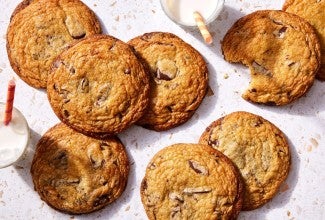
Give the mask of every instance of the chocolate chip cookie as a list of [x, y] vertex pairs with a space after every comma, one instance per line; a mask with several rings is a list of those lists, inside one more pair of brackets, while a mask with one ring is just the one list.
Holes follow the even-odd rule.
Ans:
[[298, 16], [281, 11], [267, 10], [263, 11], [257, 11], [241, 18], [232, 26], [225, 36], [222, 42], [222, 49], [225, 59], [230, 62], [241, 63], [249, 67], [251, 74], [251, 81], [249, 87], [242, 96], [245, 100], [270, 105], [285, 105], [297, 99], [306, 93], [308, 89], [312, 86], [316, 74], [320, 66], [320, 44], [316, 33], [311, 25], [306, 21]]
[[149, 101], [149, 77], [133, 52], [129, 45], [113, 37], [104, 35], [94, 35], [76, 43], [62, 53], [56, 60], [53, 65], [52, 70], [48, 78], [47, 91], [49, 101], [55, 113], [61, 121], [78, 131], [90, 136], [103, 137], [116, 134], [126, 129], [140, 118], [143, 114]]
[[7, 51], [10, 63], [13, 69], [21, 79], [31, 86], [38, 88], [46, 88], [47, 77], [50, 69], [51, 64], [55, 57], [61, 53], [67, 45], [76, 39], [80, 39], [90, 35], [101, 33], [101, 29], [100, 24], [94, 13], [83, 3], [78, 0], [25, 0], [19, 4], [13, 13], [11, 19], [7, 32]]
[[206, 145], [194, 144], [175, 144], [160, 151], [155, 155], [147, 167], [145, 175], [141, 185], [141, 199], [149, 219], [198, 219], [202, 220], [219, 219], [235, 219], [241, 209], [242, 201], [242, 192], [243, 188], [240, 175], [234, 165], [228, 158], [218, 151]]
[[89, 213], [100, 209], [116, 200], [122, 193], [126, 187], [129, 170], [129, 162], [123, 145], [117, 137], [102, 140], [91, 138], [76, 132], [72, 129], [61, 123], [47, 131], [38, 143], [31, 168], [31, 172], [34, 185], [42, 200], [52, 207], [60, 211], [75, 214]]
[[260, 207], [274, 197], [280, 185], [286, 178], [289, 172], [290, 164], [290, 154], [288, 144], [284, 135], [277, 127], [268, 121], [261, 117], [247, 112], [234, 112], [212, 123], [201, 136], [200, 143], [209, 145], [223, 153], [233, 161], [241, 173], [245, 184], [243, 210], [251, 210]]
[[150, 95], [150, 101], [148, 109], [146, 113], [137, 123], [141, 126], [159, 131], [166, 130], [177, 126], [189, 120], [199, 106], [205, 96], [208, 84], [208, 70], [205, 61], [198, 51], [178, 37], [170, 33], [152, 32], [132, 39], [128, 43], [134, 47], [138, 55], [146, 66], [151, 77], [150, 84], [151, 88]]
[[287, 12], [295, 14], [305, 19], [315, 28], [319, 38], [321, 47], [321, 55], [322, 53], [321, 62], [321, 67], [319, 71], [317, 73], [316, 77], [321, 80], [325, 80], [325, 1], [323, 0], [316, 0], [312, 1], [308, 0], [286, 0], [283, 7], [283, 10]]

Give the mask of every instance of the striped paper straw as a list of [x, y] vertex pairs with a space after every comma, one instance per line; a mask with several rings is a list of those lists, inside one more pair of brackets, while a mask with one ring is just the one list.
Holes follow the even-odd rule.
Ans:
[[9, 124], [12, 118], [12, 114], [14, 98], [15, 89], [16, 85], [14, 79], [11, 79], [8, 84], [7, 98], [6, 103], [4, 118], [4, 124], [7, 125]]
[[195, 11], [194, 13], [193, 11], [193, 16], [198, 27], [200, 31], [202, 36], [207, 44], [211, 44], [213, 41], [212, 37], [206, 26], [203, 18], [199, 12]]

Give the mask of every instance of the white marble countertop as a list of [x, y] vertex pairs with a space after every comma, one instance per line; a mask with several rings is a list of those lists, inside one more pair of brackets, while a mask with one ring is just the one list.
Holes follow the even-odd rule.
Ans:
[[126, 146], [131, 163], [131, 167], [128, 184], [126, 190], [116, 202], [97, 212], [88, 215], [74, 216], [63, 214], [54, 210], [45, 204], [34, 190], [30, 174], [30, 167], [36, 143], [48, 129], [59, 121], [54, 114], [51, 109], [44, 91], [30, 87], [18, 78], [11, 68], [7, 58], [5, 37], [10, 15], [20, 0], [0, 0], [0, 101], [5, 101], [8, 80], [15, 76], [17, 80], [15, 105], [25, 116], [31, 128], [31, 140], [26, 153], [22, 159], [10, 167], [0, 170], [0, 219], [133, 219], [147, 219], [140, 199], [139, 186], [144, 174], [146, 166], [153, 155], [162, 148], [175, 143], [196, 143], [207, 125], [221, 116], [237, 110], [243, 110], [258, 114], [269, 120], [279, 127], [286, 135], [289, 141], [292, 155], [292, 165], [290, 174], [277, 195], [272, 201], [257, 210], [241, 213], [239, 219], [253, 220], [258, 219], [325, 219], [324, 205], [325, 201], [325, 98], [325, 82], [316, 81], [308, 93], [297, 101], [291, 104], [281, 107], [271, 107], [252, 104], [243, 100], [240, 95], [248, 85], [250, 76], [248, 69], [240, 65], [229, 64], [223, 60], [220, 48], [220, 42], [226, 32], [235, 21], [242, 16], [260, 9], [281, 9], [284, 0], [271, 1], [243, 0], [226, 0], [225, 7], [216, 21], [211, 24], [210, 29], [213, 35], [215, 43], [211, 46], [206, 46], [197, 30], [184, 29], [178, 26], [168, 19], [162, 11], [158, 0], [83, 0], [87, 5], [95, 11], [102, 23], [104, 32], [126, 41], [145, 32], [162, 31], [174, 33], [193, 46], [202, 53], [209, 65], [210, 77], [209, 84], [214, 92], [213, 96], [206, 97], [200, 107], [190, 121], [180, 127], [164, 132], [155, 132], [134, 126], [118, 136]]

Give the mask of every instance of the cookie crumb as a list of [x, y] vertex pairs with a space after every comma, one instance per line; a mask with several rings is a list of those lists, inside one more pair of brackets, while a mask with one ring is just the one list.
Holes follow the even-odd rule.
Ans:
[[281, 187], [280, 192], [284, 192], [288, 190], [289, 189], [289, 185], [286, 183], [284, 183]]
[[130, 210], [130, 206], [127, 206], [125, 210], [125, 211], [129, 211]]
[[210, 86], [208, 86], [207, 93], [207, 97], [213, 96], [214, 94], [214, 93]]
[[20, 170], [25, 168], [21, 167], [23, 166], [15, 165], [14, 168], [16, 169], [20, 169]]
[[291, 215], [290, 211], [287, 211], [287, 216], [290, 216]]
[[118, 22], [120, 18], [119, 16], [116, 16], [114, 20]]
[[310, 152], [312, 151], [312, 146], [310, 144], [307, 148], [307, 151]]
[[318, 147], [318, 143], [316, 139], [315, 138], [311, 138], [310, 140], [311, 142], [314, 147]]
[[226, 75], [225, 73], [223, 77], [225, 78], [223, 79], [228, 79], [229, 77], [230, 76], [226, 73]]
[[110, 4], [110, 7], [114, 7], [117, 2], [115, 0], [114, 2]]

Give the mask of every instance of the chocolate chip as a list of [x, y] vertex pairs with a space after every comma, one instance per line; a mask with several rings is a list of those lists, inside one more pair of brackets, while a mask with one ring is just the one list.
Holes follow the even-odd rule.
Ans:
[[102, 167], [103, 167], [103, 166], [105, 162], [105, 160], [99, 160], [95, 158], [91, 155], [90, 156], [90, 160], [93, 168], [96, 169]]
[[289, 97], [291, 97], [291, 92], [289, 91], [285, 94]]
[[267, 101], [269, 102], [265, 102], [264, 104], [270, 106], [275, 106], [277, 104], [273, 101]]
[[62, 151], [58, 153], [53, 159], [51, 163], [56, 167], [54, 168], [61, 169], [67, 169], [68, 161], [68, 157], [66, 151]]
[[58, 91], [58, 89], [56, 84], [53, 84], [53, 88], [57, 93]]
[[131, 71], [128, 67], [127, 69], [125, 69], [124, 73], [128, 75], [132, 72]]
[[109, 146], [107, 143], [103, 142], [100, 143], [100, 148], [101, 150], [105, 150], [105, 148]]
[[168, 106], [166, 107], [169, 112], [172, 113], [173, 111], [172, 107], [170, 106]]
[[257, 91], [254, 87], [253, 89], [252, 87], [251, 92], [257, 92]]
[[104, 186], [108, 184], [108, 179], [107, 181], [104, 177], [100, 177], [100, 181], [99, 179], [100, 184]]
[[116, 42], [115, 40], [113, 43], [109, 48], [110, 52], [111, 51], [115, 48]]
[[208, 171], [207, 168], [201, 165], [197, 162], [193, 160], [189, 160], [188, 162], [191, 169], [192, 169], [197, 173], [203, 175], [208, 175]]
[[67, 118], [71, 115], [70, 114], [69, 111], [65, 109], [64, 111], [63, 109], [63, 113], [66, 119]]
[[99, 91], [99, 96], [98, 94], [97, 99], [95, 103], [95, 106], [99, 107], [103, 105], [106, 100], [107, 100], [111, 89], [109, 85], [106, 84], [101, 87]]
[[177, 207], [173, 207], [171, 208], [170, 217], [171, 220], [177, 219], [181, 219], [181, 207], [179, 206], [175, 206]]
[[156, 164], [152, 162], [152, 164], [151, 162], [148, 166], [148, 168], [152, 170], [156, 168]]
[[280, 38], [280, 39], [284, 38], [286, 30], [287, 30], [287, 27], [284, 26], [282, 27], [278, 30], [274, 31], [273, 34], [276, 38]]
[[85, 77], [81, 79], [79, 83], [78, 90], [82, 93], [88, 93], [89, 91], [89, 82], [88, 78]]
[[79, 184], [80, 183], [80, 179], [78, 178], [72, 178], [74, 179], [70, 179], [66, 180], [67, 184]]
[[71, 65], [69, 69], [70, 73], [71, 74], [75, 74], [75, 68], [72, 66]]
[[272, 75], [271, 71], [266, 68], [260, 64], [255, 61], [252, 64], [253, 69], [257, 72], [261, 74], [263, 74], [269, 77], [273, 76]]
[[57, 68], [63, 63], [59, 60], [56, 60], [53, 64], [53, 68]]
[[79, 21], [77, 18], [73, 17], [68, 15], [65, 20], [65, 24], [69, 33], [72, 38], [77, 39], [81, 39], [81, 38], [85, 37], [86, 33], [83, 26]]
[[254, 127], [260, 127], [261, 123], [262, 124], [264, 123], [259, 119], [257, 119], [259, 120], [254, 123]]
[[184, 202], [184, 200], [183, 196], [179, 193], [175, 192], [171, 192], [169, 195], [169, 199], [182, 203]]
[[208, 141], [208, 145], [215, 147], [217, 147], [219, 145], [219, 141], [217, 139], [213, 140], [212, 140], [210, 136], [210, 139]]
[[279, 34], [285, 33], [287, 29], [287, 27], [283, 26], [284, 27], [280, 28], [278, 32], [279, 32]]
[[173, 79], [171, 78], [166, 74], [162, 72], [158, 69], [157, 69], [155, 77], [160, 80], [164, 80], [169, 81]]
[[147, 41], [153, 36], [149, 33], [145, 33], [147, 34], [142, 35], [140, 38], [145, 41]]
[[209, 187], [202, 186], [204, 187], [189, 188], [185, 188], [183, 191], [184, 194], [186, 194], [190, 195], [195, 194], [208, 193], [212, 191], [213, 190]]
[[109, 200], [109, 195], [103, 195], [99, 197], [97, 197], [94, 201], [93, 206], [96, 207], [98, 206], [106, 203], [109, 202], [110, 198]]
[[274, 20], [272, 20], [272, 22], [278, 25], [282, 25], [284, 24], [280, 21]]
[[80, 39], [84, 37], [85, 37], [86, 33], [84, 32], [82, 33], [81, 33], [78, 35], [73, 35], [71, 36], [75, 39]]
[[145, 178], [142, 182], [141, 187], [142, 190], [146, 190], [148, 187], [146, 179]]

